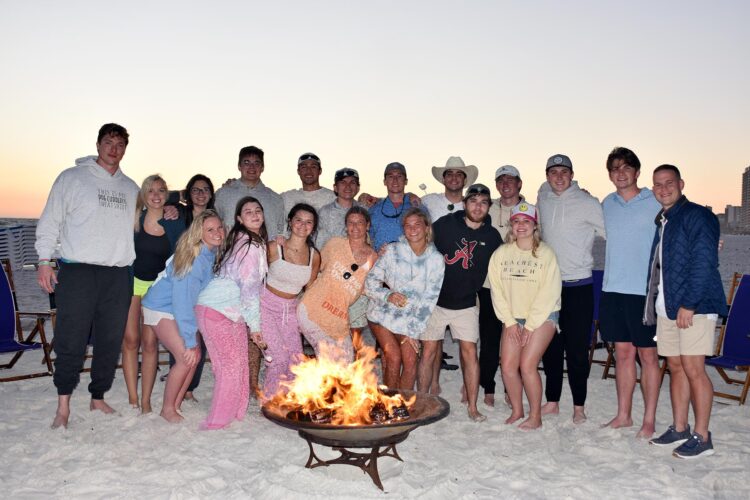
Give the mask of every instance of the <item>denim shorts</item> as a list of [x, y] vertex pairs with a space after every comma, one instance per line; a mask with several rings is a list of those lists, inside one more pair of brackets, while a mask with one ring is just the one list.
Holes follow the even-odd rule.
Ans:
[[[551, 321], [555, 327], [558, 334], [560, 330], [559, 327], [559, 311], [554, 311], [548, 316], [547, 321]], [[522, 327], [524, 327], [527, 319], [515, 318], [516, 322]]]

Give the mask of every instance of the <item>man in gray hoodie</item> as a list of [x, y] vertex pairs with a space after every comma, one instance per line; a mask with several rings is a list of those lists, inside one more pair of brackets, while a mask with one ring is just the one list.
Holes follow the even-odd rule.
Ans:
[[278, 235], [284, 235], [286, 215], [284, 211], [284, 203], [280, 195], [266, 186], [261, 180], [261, 175], [264, 170], [264, 151], [254, 146], [248, 146], [241, 149], [238, 156], [238, 169], [241, 174], [240, 179], [234, 179], [215, 192], [215, 207], [227, 229], [231, 228], [234, 224], [234, 214], [237, 202], [245, 196], [251, 196], [257, 199], [263, 207], [264, 217], [269, 239], [273, 239]]
[[[78, 159], [74, 167], [64, 170], [55, 181], [37, 226], [35, 247], [39, 257], [37, 279], [44, 292], [56, 294], [57, 314], [54, 343], [56, 356], [53, 380], [58, 392], [58, 405], [52, 428], [67, 427], [70, 411], [70, 397], [79, 381], [87, 344], [90, 336], [94, 345], [89, 391], [91, 395], [90, 409], [110, 413], [115, 412], [102, 398], [111, 387], [121, 346], [133, 289], [128, 268], [135, 258], [133, 232], [138, 186], [120, 170], [119, 165], [128, 144], [129, 135], [125, 128], [116, 124], [106, 124], [100, 128], [96, 144], [98, 155]], [[51, 268], [50, 262], [58, 242], [60, 246], [60, 270], [57, 276]]]
[[542, 238], [555, 251], [563, 282], [559, 327], [561, 332], [554, 337], [542, 358], [546, 380], [545, 394], [547, 402], [542, 409], [542, 414], [559, 414], [559, 402], [562, 390], [563, 360], [567, 360], [568, 378], [573, 398], [574, 409], [573, 418], [574, 423], [583, 423], [586, 418], [584, 408], [587, 392], [587, 381], [589, 373], [588, 348], [593, 316], [593, 284], [592, 273], [593, 261], [592, 250], [595, 234], [605, 237], [605, 230], [602, 207], [597, 199], [579, 188], [573, 177], [573, 167], [569, 156], [557, 154], [549, 158], [546, 165], [547, 180], [539, 190], [537, 204], [541, 219]]

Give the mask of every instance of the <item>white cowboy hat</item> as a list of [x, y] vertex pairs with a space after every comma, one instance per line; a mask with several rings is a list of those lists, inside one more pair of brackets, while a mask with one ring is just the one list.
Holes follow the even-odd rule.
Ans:
[[465, 165], [464, 161], [459, 156], [451, 156], [447, 161], [444, 167], [432, 166], [432, 174], [435, 179], [442, 184], [443, 182], [443, 175], [446, 170], [458, 170], [462, 172], [467, 176], [464, 185], [465, 186], [473, 185], [478, 177], [478, 168], [473, 165]]

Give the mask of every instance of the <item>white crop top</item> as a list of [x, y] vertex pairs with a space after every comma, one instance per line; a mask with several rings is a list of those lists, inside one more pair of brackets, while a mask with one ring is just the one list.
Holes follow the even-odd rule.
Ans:
[[311, 278], [314, 249], [310, 247], [310, 255], [308, 265], [303, 265], [295, 264], [284, 260], [283, 247], [279, 245], [280, 258], [269, 264], [266, 280], [266, 284], [279, 291], [290, 294], [298, 294]]

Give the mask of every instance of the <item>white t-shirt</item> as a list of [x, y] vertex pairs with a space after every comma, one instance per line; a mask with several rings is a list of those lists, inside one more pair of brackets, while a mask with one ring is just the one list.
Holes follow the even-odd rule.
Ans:
[[432, 193], [422, 198], [421, 202], [428, 210], [433, 223], [444, 216], [464, 209], [463, 200], [456, 203], [449, 201], [444, 193]]

